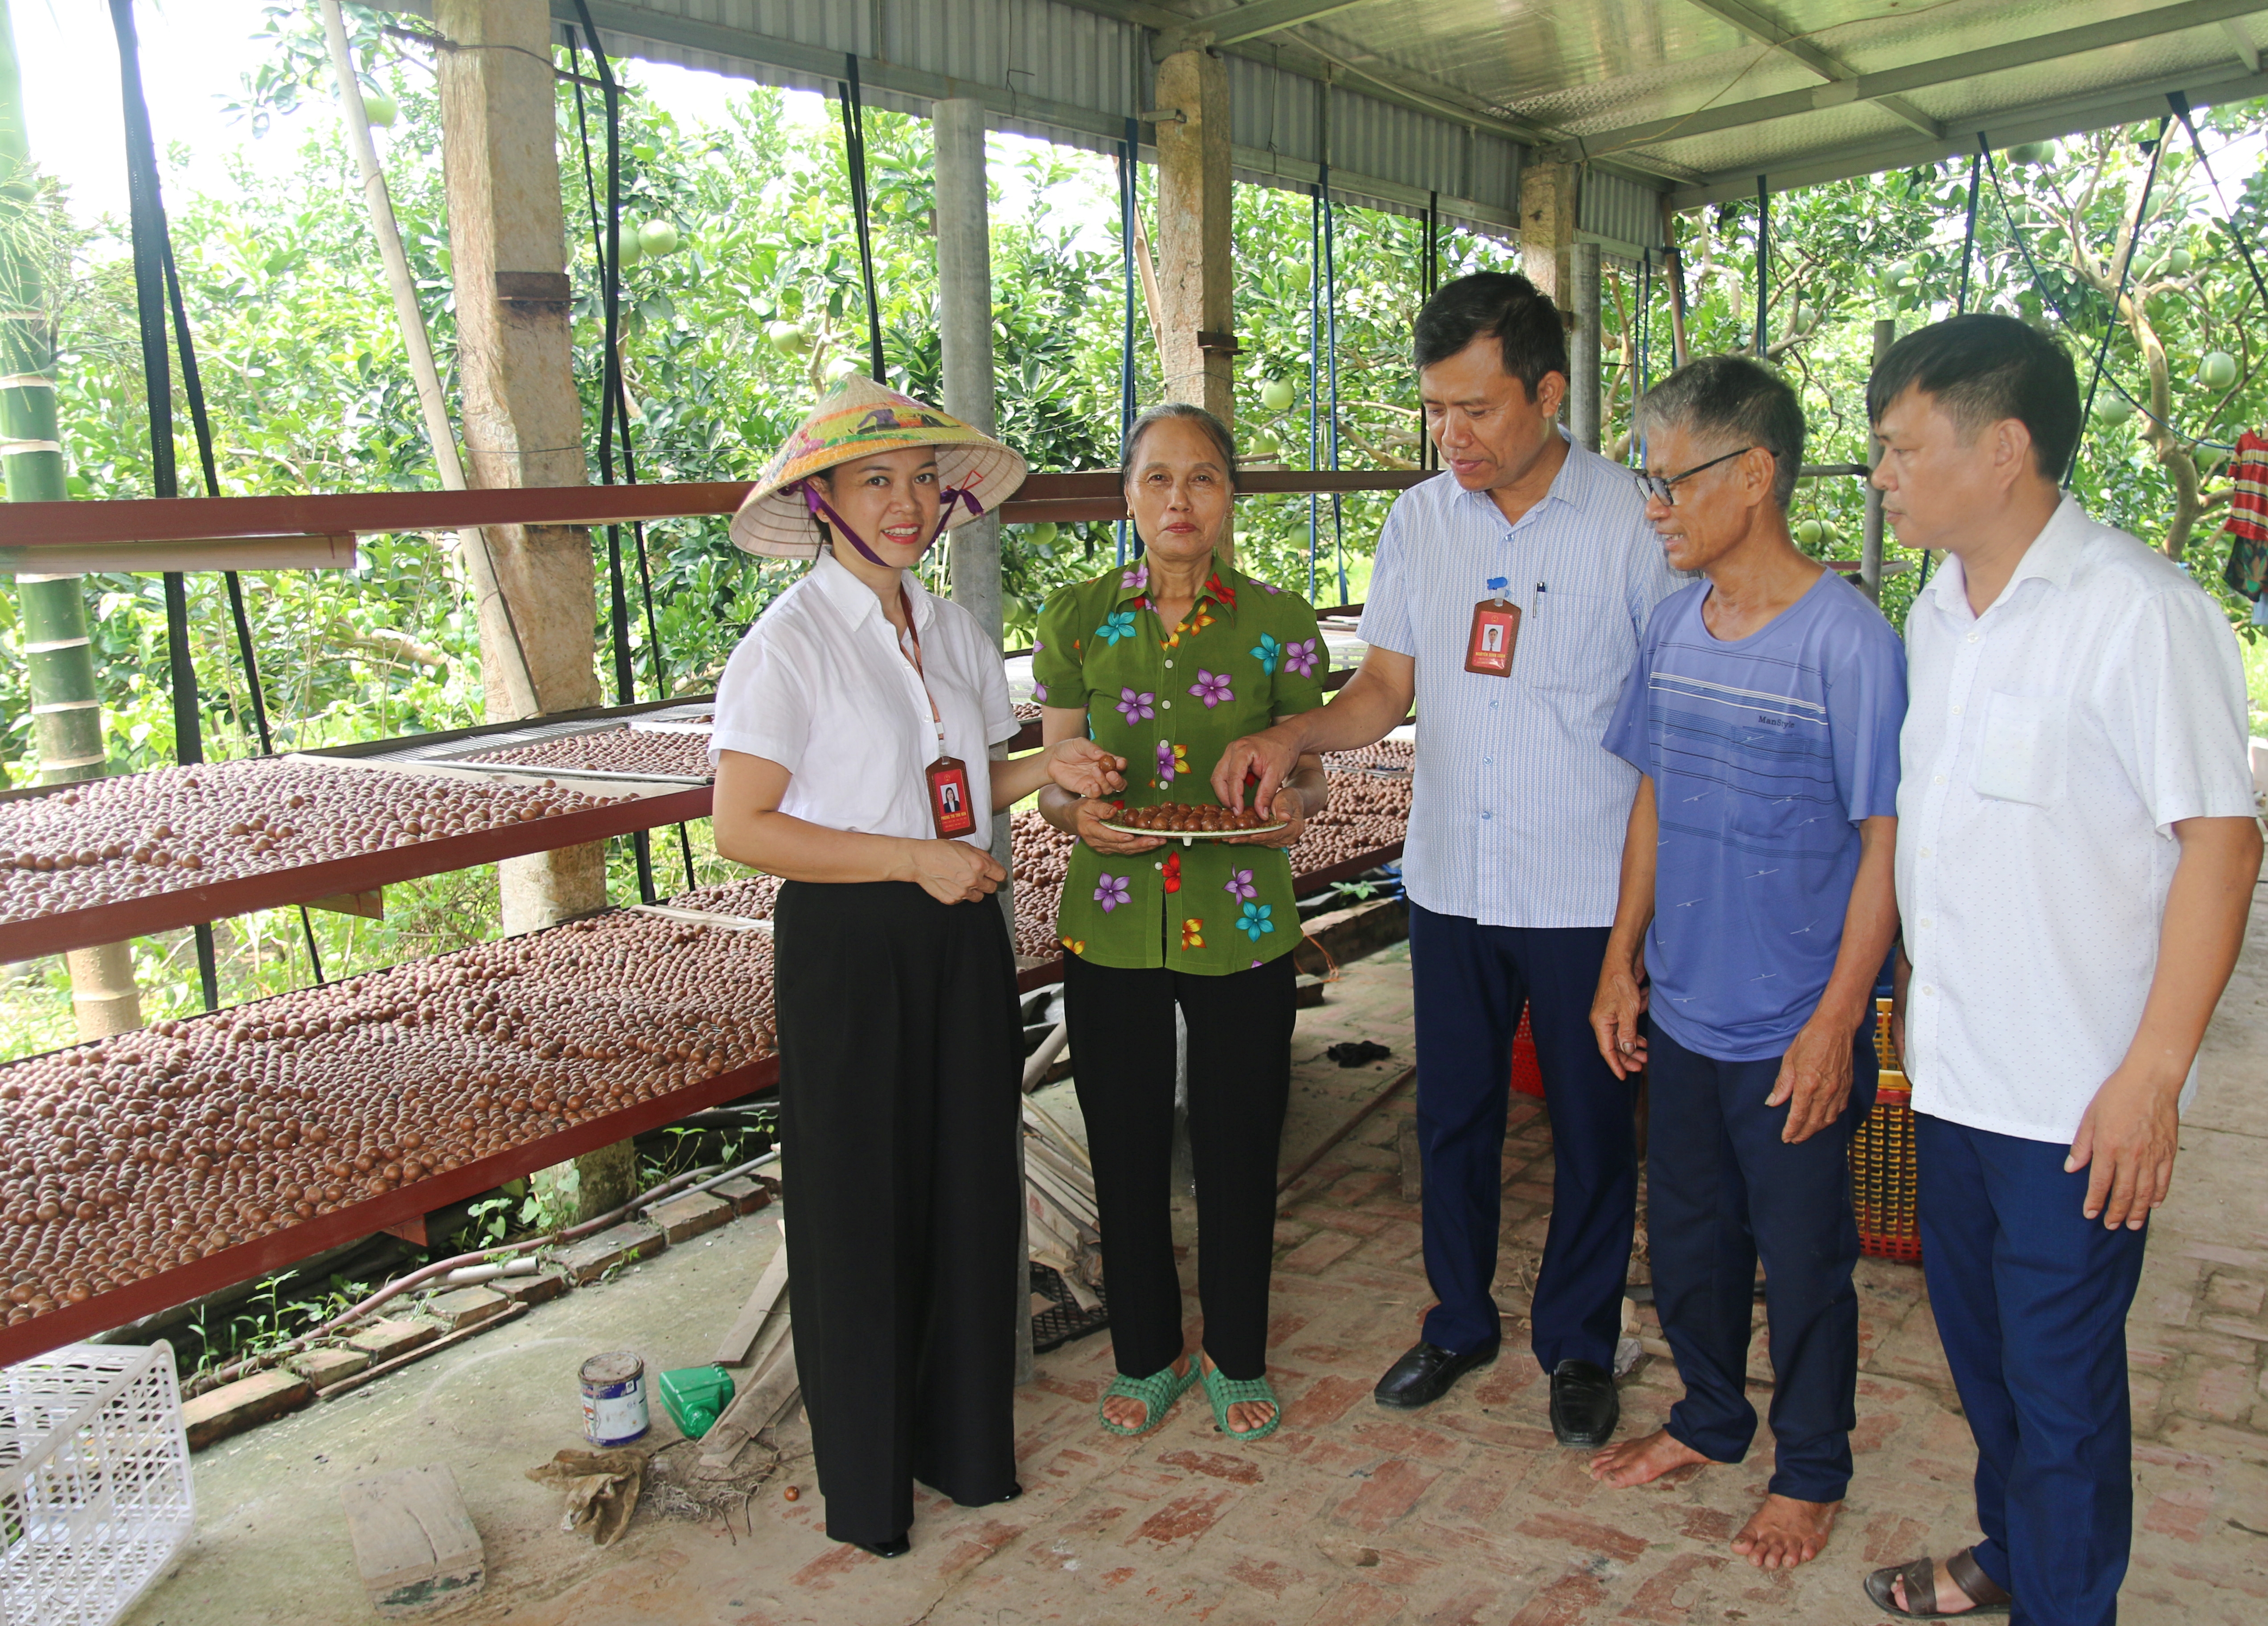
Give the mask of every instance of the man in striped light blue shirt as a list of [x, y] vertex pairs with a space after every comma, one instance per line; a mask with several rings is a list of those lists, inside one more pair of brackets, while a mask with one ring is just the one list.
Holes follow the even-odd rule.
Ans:
[[1639, 775], [1601, 744], [1653, 607], [1678, 586], [1629, 473], [1569, 440], [1556, 423], [1568, 386], [1565, 326], [1551, 302], [1521, 276], [1480, 272], [1447, 283], [1419, 313], [1414, 338], [1422, 401], [1445, 472], [1398, 498], [1381, 533], [1361, 630], [1371, 649], [1361, 669], [1329, 705], [1231, 745], [1213, 776], [1217, 794], [1238, 806], [1247, 767], [1261, 772], [1260, 806], [1303, 752], [1351, 749], [1378, 740], [1418, 705], [1419, 745], [1404, 866], [1410, 913], [1425, 1262], [1436, 1298], [1418, 1342], [1380, 1381], [1381, 1404], [1424, 1406], [1498, 1352], [1501, 1323], [1493, 1294], [1512, 1040], [1526, 1005], [1545, 1084], [1555, 1145], [1554, 1205], [1531, 1312], [1533, 1351], [1551, 1379], [1551, 1424], [1562, 1445], [1603, 1446], [1619, 1415], [1610, 1372], [1635, 1213], [1634, 1084], [1616, 1079], [1592, 1043], [1587, 1013], [1615, 913], [1621, 843]]

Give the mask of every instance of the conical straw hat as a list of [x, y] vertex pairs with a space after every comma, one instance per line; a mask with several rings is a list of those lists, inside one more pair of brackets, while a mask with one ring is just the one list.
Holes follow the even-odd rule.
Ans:
[[[731, 540], [746, 552], [776, 557], [810, 558], [817, 553], [821, 532], [801, 491], [801, 481], [854, 458], [917, 447], [935, 447], [942, 486], [969, 491], [981, 512], [994, 508], [1022, 483], [1027, 467], [1022, 455], [937, 408], [852, 373], [829, 390], [772, 458], [731, 521]], [[978, 515], [957, 504], [945, 515], [948, 529]]]

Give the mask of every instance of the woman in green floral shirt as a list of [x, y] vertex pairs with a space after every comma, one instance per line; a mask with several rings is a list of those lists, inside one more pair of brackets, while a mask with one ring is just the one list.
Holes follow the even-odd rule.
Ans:
[[[1301, 938], [1285, 853], [1327, 798], [1320, 758], [1307, 757], [1275, 798], [1277, 832], [1175, 843], [1106, 829], [1116, 803], [1043, 792], [1043, 816], [1078, 836], [1059, 915], [1074, 1076], [1094, 1155], [1117, 1376], [1101, 1402], [1103, 1426], [1121, 1435], [1147, 1431], [1201, 1374], [1219, 1427], [1243, 1439], [1273, 1432], [1279, 1412], [1264, 1369], [1277, 1153], [1289, 1088], [1295, 946]], [[1048, 742], [1086, 735], [1126, 761], [1124, 805], [1213, 804], [1210, 772], [1228, 741], [1322, 704], [1327, 657], [1310, 605], [1215, 560], [1233, 507], [1235, 460], [1229, 430], [1202, 408], [1174, 403], [1145, 413], [1130, 431], [1121, 471], [1129, 510], [1147, 554], [1130, 567], [1057, 592], [1043, 608], [1032, 668]], [[1188, 1026], [1189, 1115], [1200, 1211], [1199, 1284], [1204, 1326], [1203, 1360], [1187, 1354], [1168, 1207], [1176, 1064], [1175, 1007]]]

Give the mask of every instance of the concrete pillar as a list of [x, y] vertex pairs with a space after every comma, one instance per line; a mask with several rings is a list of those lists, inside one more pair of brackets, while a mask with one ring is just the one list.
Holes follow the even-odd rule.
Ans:
[[1570, 339], [1569, 429], [1577, 443], [1598, 452], [1602, 439], [1602, 354], [1600, 329], [1602, 298], [1601, 249], [1596, 243], [1578, 242], [1570, 246], [1570, 266], [1574, 325]]
[[[997, 432], [983, 103], [971, 98], [934, 102], [935, 185], [944, 409], [987, 434]], [[952, 597], [972, 613], [998, 643], [1003, 630], [998, 520], [989, 516], [950, 532]]]
[[[932, 109], [944, 409], [985, 433], [997, 433], [985, 143], [986, 113], [983, 103], [971, 98], [938, 100]], [[1004, 627], [998, 520], [989, 515], [949, 532], [951, 598], [971, 612], [997, 645], [1002, 642]], [[1005, 865], [1011, 864], [1009, 819], [1002, 814], [993, 820], [992, 852]], [[997, 894], [1012, 934], [1015, 921], [1010, 884]]]
[[[557, 158], [549, 9], [545, 0], [435, 0], [434, 21], [453, 47], [438, 53], [446, 188], [453, 270], [468, 482], [475, 489], [584, 484], [585, 430], [572, 368], [565, 232]], [[485, 530], [502, 593], [511, 605], [541, 712], [603, 704], [594, 644], [597, 605], [590, 536], [581, 527], [503, 526]], [[500, 866], [504, 928], [519, 933], [600, 909], [607, 904], [602, 842], [504, 862]], [[627, 1142], [575, 1161], [578, 1213], [586, 1218], [617, 1207], [635, 1193], [636, 1156]], [[484, 654], [483, 678], [490, 717], [512, 716], [498, 662]], [[482, 625], [483, 651], [504, 648], [504, 629]]]
[[1572, 276], [1571, 259], [1576, 228], [1579, 177], [1575, 166], [1565, 164], [1539, 164], [1524, 167], [1521, 175], [1520, 208], [1524, 274], [1564, 310], [1568, 307]]
[[[997, 432], [985, 142], [987, 110], [973, 98], [935, 101], [932, 112], [944, 409], [987, 434]], [[989, 515], [949, 532], [952, 598], [972, 613], [997, 645], [1004, 633], [998, 520]], [[1033, 1370], [1027, 1238], [1019, 1243], [1017, 1383], [1029, 1382]], [[996, 894], [1012, 939], [1015, 927], [1010, 817], [1003, 813], [993, 819], [991, 851], [1012, 873]], [[1016, 1127], [1019, 1169], [1022, 1166], [1023, 1134], [1020, 1118]]]
[[[1885, 519], [1882, 493], [1869, 482], [1867, 487], [1860, 576], [1861, 585], [1870, 598], [1880, 603], [1882, 572]], [[1874, 324], [1873, 348], [1874, 364], [1880, 365], [1896, 341], [1896, 321], [1892, 319], [1879, 319]], [[1866, 460], [1870, 472], [1878, 465], [1881, 449], [1869, 433]]]
[[1227, 422], [1233, 422], [1233, 305], [1231, 138], [1228, 76], [1225, 58], [1204, 49], [1187, 49], [1168, 55], [1158, 66], [1155, 85], [1157, 108], [1181, 120], [1164, 119], [1155, 126], [1159, 158], [1158, 251], [1163, 324], [1164, 399], [1199, 403]]

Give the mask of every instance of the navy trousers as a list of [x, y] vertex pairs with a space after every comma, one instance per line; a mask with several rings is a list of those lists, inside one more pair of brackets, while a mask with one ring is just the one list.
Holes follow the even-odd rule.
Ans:
[[1491, 1291], [1497, 1265], [1512, 1043], [1525, 1003], [1544, 1082], [1555, 1154], [1553, 1210], [1531, 1311], [1533, 1352], [1547, 1372], [1572, 1357], [1611, 1369], [1635, 1218], [1635, 1082], [1617, 1080], [1600, 1056], [1587, 1020], [1610, 929], [1512, 929], [1430, 911], [1411, 903], [1410, 932], [1418, 1068], [1416, 1113], [1422, 1162], [1424, 1257], [1437, 1304], [1425, 1318], [1423, 1338], [1457, 1353], [1499, 1336], [1499, 1312]]
[[1854, 1037], [1851, 1101], [1836, 1121], [1795, 1145], [1780, 1141], [1789, 1107], [1767, 1107], [1782, 1061], [1724, 1062], [1688, 1049], [1648, 1020], [1648, 1221], [1656, 1304], [1686, 1392], [1666, 1424], [1669, 1435], [1717, 1462], [1741, 1461], [1752, 1440], [1758, 1417], [1745, 1394], [1756, 1269], [1760, 1256], [1765, 1271], [1770, 1353], [1775, 1380], [1770, 1416], [1777, 1451], [1770, 1491], [1808, 1502], [1841, 1501], [1851, 1479], [1859, 1320], [1852, 1271], [1859, 1254], [1847, 1152], [1852, 1134], [1873, 1104], [1879, 1073], [1869, 1019]]
[[1979, 1567], [2016, 1598], [2014, 1622], [2030, 1626], [2110, 1626], [2128, 1561], [2132, 1524], [2132, 1457], [2125, 1322], [2142, 1266], [2147, 1231], [2109, 1230], [2080, 1212], [2088, 1172], [2065, 1173], [2068, 1145], [2005, 1136], [1918, 1114], [1918, 1214], [1927, 1285], [1943, 1346], [1979, 1455], [1974, 1487], [1983, 1541], [1973, 1550]]

